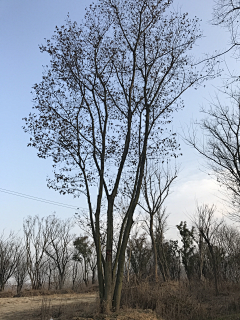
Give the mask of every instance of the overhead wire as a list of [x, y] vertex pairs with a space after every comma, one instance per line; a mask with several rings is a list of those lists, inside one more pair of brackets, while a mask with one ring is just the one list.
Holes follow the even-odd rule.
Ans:
[[[76, 210], [80, 208], [79, 207], [62, 203], [46, 199], [33, 196], [25, 194], [18, 192], [5, 189], [1, 188], [0, 187], [0, 192], [1, 192], [12, 195], [17, 196], [28, 199], [38, 201], [44, 203], [50, 204], [67, 208]], [[83, 207], [82, 209], [84, 209]]]

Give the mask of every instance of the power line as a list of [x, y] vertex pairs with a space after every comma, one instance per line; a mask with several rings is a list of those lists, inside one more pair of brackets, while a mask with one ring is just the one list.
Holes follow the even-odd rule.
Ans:
[[1, 188], [0, 187], [0, 192], [1, 192], [12, 195], [17, 196], [28, 199], [38, 201], [44, 203], [50, 204], [67, 208], [76, 210], [80, 208], [75, 206], [74, 206], [58, 202], [37, 197], [21, 193], [14, 191], [9, 190]]

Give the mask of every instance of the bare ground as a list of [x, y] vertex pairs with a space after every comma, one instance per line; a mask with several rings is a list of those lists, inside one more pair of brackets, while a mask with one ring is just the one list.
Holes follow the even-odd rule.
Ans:
[[68, 294], [60, 295], [56, 294], [48, 296], [44, 299], [43, 296], [7, 298], [0, 298], [0, 320], [30, 320], [41, 319], [45, 320], [52, 318], [48, 316], [48, 315], [51, 310], [55, 309], [54, 312], [62, 313], [64, 309], [71, 307], [70, 305], [75, 306], [79, 304], [86, 304], [93, 305], [96, 300], [97, 295], [95, 293], [87, 294]]
[[19, 297], [0, 298], [0, 320], [53, 320], [57, 319], [62, 320], [118, 320], [157, 320], [155, 313], [150, 310], [144, 310], [128, 309], [122, 310], [117, 314], [113, 314], [108, 316], [99, 314], [97, 310], [98, 310], [97, 294], [95, 293], [79, 294], [75, 293], [69, 294], [56, 294], [45, 296]]

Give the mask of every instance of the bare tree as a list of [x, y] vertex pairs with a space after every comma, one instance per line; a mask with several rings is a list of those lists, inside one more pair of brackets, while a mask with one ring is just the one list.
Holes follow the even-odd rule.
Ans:
[[202, 143], [197, 137], [197, 131], [195, 131], [186, 138], [186, 142], [193, 147], [202, 155], [206, 158], [208, 167], [214, 175], [220, 186], [223, 186], [227, 196], [232, 200], [229, 202], [234, 209], [229, 215], [234, 219], [239, 221], [240, 195], [240, 106], [239, 93], [235, 92], [227, 94], [233, 106], [230, 107], [224, 107], [218, 99], [216, 103], [212, 103], [210, 110], [203, 110], [203, 113], [207, 116], [199, 124], [205, 139]]
[[205, 204], [201, 205], [203, 206], [197, 206], [197, 212], [195, 218], [195, 225], [206, 243], [208, 247], [211, 257], [212, 261], [213, 275], [214, 273], [215, 289], [216, 295], [220, 294], [219, 293], [219, 268], [217, 258], [217, 249], [216, 242], [218, 230], [219, 230], [223, 222], [222, 220], [218, 221], [214, 216], [215, 210], [216, 212], [216, 208], [213, 204], [211, 207]]
[[[240, 56], [240, 34], [239, 29], [240, 23], [239, 25], [240, 11], [240, 4], [238, 0], [214, 0], [215, 3], [213, 9], [213, 15], [212, 24], [220, 26], [228, 30], [230, 37], [230, 46], [226, 49], [214, 56], [219, 57], [228, 53], [229, 52], [238, 60]], [[235, 74], [235, 70], [231, 71], [230, 68], [227, 68], [229, 75], [228, 79], [225, 79], [224, 87], [228, 86], [239, 81], [239, 74]], [[226, 65], [226, 60], [225, 63]]]
[[[169, 215], [167, 213], [166, 208], [159, 208], [161, 209], [157, 211], [155, 215], [155, 228], [154, 232], [156, 249], [157, 253], [157, 261], [160, 270], [164, 281], [168, 280], [170, 276], [169, 266], [166, 255], [166, 250], [165, 233], [167, 230], [167, 219]], [[154, 264], [155, 269], [157, 267], [155, 266], [156, 260]]]
[[58, 279], [57, 275], [58, 273], [56, 269], [56, 266], [54, 262], [51, 258], [47, 257], [46, 256], [46, 261], [44, 269], [45, 271], [45, 281], [47, 284], [48, 290], [51, 290], [52, 288], [57, 289], [58, 287]]
[[21, 257], [21, 242], [12, 231], [7, 238], [4, 237], [4, 234], [0, 235], [0, 291], [3, 291], [5, 286], [7, 282], [13, 275], [16, 268], [20, 261]]
[[238, 29], [239, 29], [240, 6], [240, 4], [238, 0], [215, 0], [215, 4], [213, 10], [213, 24], [218, 25], [225, 27], [230, 31], [232, 46], [228, 51], [234, 47], [239, 46], [240, 42]]
[[27, 281], [28, 269], [27, 258], [26, 251], [24, 247], [21, 247], [19, 251], [19, 259], [15, 269], [13, 273], [13, 276], [17, 284], [17, 293], [18, 295], [21, 291], [25, 282]]
[[[174, 171], [172, 171], [168, 162], [166, 167], [163, 165], [159, 166], [158, 164], [151, 162], [147, 162], [145, 168], [145, 172], [142, 186], [143, 202], [139, 202], [140, 207], [147, 213], [149, 214], [149, 221], [148, 227], [151, 239], [154, 258], [154, 276], [156, 281], [158, 277], [157, 247], [155, 238], [156, 236], [154, 228], [154, 218], [157, 212], [159, 219], [161, 216], [161, 211], [163, 211], [163, 204], [168, 195], [170, 191], [170, 187], [175, 179], [177, 178], [178, 173], [178, 169], [175, 167]], [[163, 267], [161, 268], [164, 281], [166, 281], [167, 277], [165, 273], [165, 268]], [[162, 242], [157, 245], [163, 245], [163, 232], [162, 235]], [[163, 223], [165, 213], [164, 213], [161, 220]], [[164, 261], [163, 257], [159, 257], [159, 259]], [[158, 222], [158, 227], [160, 227], [160, 225]]]
[[[175, 152], [175, 139], [165, 139], [163, 132], [165, 125], [171, 121], [172, 112], [182, 107], [181, 95], [188, 89], [213, 75], [213, 65], [209, 64], [198, 71], [189, 52], [197, 39], [201, 37], [197, 19], [190, 20], [186, 14], [181, 14], [170, 10], [171, 0], [100, 0], [97, 4], [90, 6], [86, 13], [85, 20], [80, 26], [68, 20], [65, 26], [56, 29], [55, 36], [41, 47], [41, 51], [49, 53], [52, 61], [44, 74], [42, 82], [34, 86], [35, 98], [35, 112], [25, 119], [26, 123], [25, 130], [31, 133], [31, 140], [29, 145], [38, 148], [38, 157], [45, 158], [51, 156], [55, 164], [55, 179], [49, 181], [48, 186], [63, 193], [71, 193], [77, 196], [81, 193], [86, 196], [93, 237], [96, 246], [100, 302], [102, 311], [107, 312], [112, 308], [119, 309], [126, 249], [133, 220], [133, 215], [138, 202], [144, 171], [146, 157], [151, 156], [157, 158], [162, 153]], [[120, 188], [124, 186], [126, 179], [131, 183], [132, 197], [121, 226], [116, 253], [113, 258], [114, 205], [119, 195]], [[102, 251], [100, 224], [102, 214], [106, 214], [106, 231], [105, 255]], [[94, 186], [97, 192], [89, 192]]]
[[70, 233], [73, 227], [72, 219], [63, 220], [59, 219], [53, 215], [46, 217], [46, 224], [47, 228], [46, 232], [48, 235], [47, 243], [44, 249], [44, 251], [48, 257], [52, 260], [58, 272], [58, 288], [61, 290], [64, 284], [68, 265], [72, 259], [72, 243], [75, 235]]
[[72, 290], [74, 290], [76, 286], [76, 282], [80, 283], [80, 273], [79, 262], [75, 260], [73, 260], [71, 264], [71, 274], [72, 286]]
[[238, 0], [215, 0], [214, 13], [214, 22], [217, 24], [228, 24], [234, 22], [238, 22], [237, 19], [240, 9], [240, 4]]
[[43, 277], [43, 268], [46, 263], [45, 254], [45, 249], [49, 239], [49, 229], [46, 224], [46, 220], [37, 216], [32, 217], [30, 216], [24, 220], [23, 226], [24, 236], [24, 244], [26, 249], [27, 261], [28, 273], [31, 281], [32, 289], [39, 289], [42, 287]]
[[230, 281], [234, 283], [239, 283], [240, 279], [240, 263], [239, 259], [240, 253], [240, 235], [239, 231], [236, 227], [230, 226], [225, 223], [222, 224], [217, 233], [217, 244], [221, 251], [223, 255], [222, 263], [220, 266], [221, 277], [226, 281]]

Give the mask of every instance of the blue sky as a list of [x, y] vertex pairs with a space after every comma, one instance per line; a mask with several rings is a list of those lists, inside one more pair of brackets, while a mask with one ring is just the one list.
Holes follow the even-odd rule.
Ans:
[[[71, 20], [80, 21], [84, 15], [84, 10], [92, 1], [84, 0], [0, 0], [0, 155], [0, 188], [79, 207], [86, 207], [85, 199], [74, 199], [70, 196], [61, 196], [53, 190], [49, 190], [46, 185], [46, 177], [52, 173], [51, 159], [45, 160], [39, 159], [36, 154], [36, 150], [26, 147], [30, 137], [22, 131], [22, 118], [28, 115], [31, 110], [32, 104], [31, 88], [33, 84], [41, 80], [42, 66], [48, 64], [48, 55], [40, 53], [38, 45], [44, 42], [44, 38], [50, 38], [53, 34], [55, 26], [63, 25], [69, 11]], [[218, 197], [218, 186], [207, 174], [200, 170], [202, 161], [194, 150], [181, 143], [183, 155], [179, 160], [181, 167], [180, 175], [166, 204], [170, 213], [169, 224], [174, 226], [194, 213], [196, 202], [202, 203], [217, 204], [220, 211], [224, 209]], [[74, 210], [27, 199], [0, 192], [0, 230], [21, 230], [23, 218], [32, 215], [46, 216], [54, 212], [61, 218], [69, 217], [74, 214]], [[182, 12], [188, 11], [190, 17], [197, 16], [202, 19], [201, 26], [205, 37], [199, 41], [194, 53], [200, 57], [205, 53], [212, 53], [215, 49], [219, 50], [226, 49], [229, 44], [229, 36], [225, 29], [214, 27], [209, 24], [212, 12], [213, 0], [180, 0], [175, 2], [175, 8], [181, 8]], [[190, 124], [191, 119], [199, 118], [199, 110], [201, 106], [207, 106], [209, 98], [215, 95], [216, 87], [222, 84], [221, 79], [216, 79], [207, 84], [206, 88], [201, 88], [196, 91], [191, 89], [185, 96], [185, 109], [176, 114], [174, 119], [173, 128], [179, 132]], [[238, 70], [235, 60], [229, 55], [226, 59], [230, 69]], [[175, 231], [170, 230], [169, 236], [174, 236]]]

